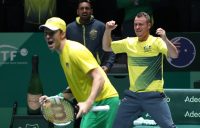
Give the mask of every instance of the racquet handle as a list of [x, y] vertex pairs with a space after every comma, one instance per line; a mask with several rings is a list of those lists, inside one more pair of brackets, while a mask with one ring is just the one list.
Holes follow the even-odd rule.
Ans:
[[109, 105], [104, 105], [102, 106], [93, 106], [90, 111], [94, 111], [92, 112], [99, 111], [108, 111], [110, 109]]

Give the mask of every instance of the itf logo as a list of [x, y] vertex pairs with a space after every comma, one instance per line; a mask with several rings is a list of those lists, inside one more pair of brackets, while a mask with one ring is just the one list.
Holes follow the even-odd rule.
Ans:
[[168, 58], [167, 61], [173, 66], [179, 68], [183, 68], [188, 66], [194, 61], [196, 54], [196, 50], [194, 45], [191, 40], [187, 39], [189, 38], [181, 37], [176, 37], [171, 40], [171, 41], [177, 48], [179, 52], [179, 57], [176, 59]]
[[26, 124], [25, 128], [40, 128], [38, 124]]
[[17, 47], [10, 45], [6, 45], [2, 44], [1, 46], [0, 44], [0, 65], [3, 64], [26, 64], [28, 63], [23, 61], [19, 60], [21, 61], [17, 61], [14, 59], [18, 56], [23, 56], [23, 57], [28, 55], [28, 50], [26, 48], [18, 49]]

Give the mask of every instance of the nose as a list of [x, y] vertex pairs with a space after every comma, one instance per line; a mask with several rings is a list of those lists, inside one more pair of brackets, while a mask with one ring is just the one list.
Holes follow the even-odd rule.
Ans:
[[48, 43], [49, 41], [51, 38], [52, 37], [48, 34], [45, 34], [45, 38]]
[[134, 30], [137, 30], [138, 29], [137, 25], [134, 25]]
[[45, 39], [48, 41], [50, 39], [50, 35], [46, 34], [45, 35]]
[[83, 8], [83, 12], [87, 12], [87, 9], [85, 8]]
[[139, 25], [135, 25], [136, 29], [140, 28], [139, 27]]
[[51, 36], [49, 34], [45, 34], [45, 37], [48, 38]]

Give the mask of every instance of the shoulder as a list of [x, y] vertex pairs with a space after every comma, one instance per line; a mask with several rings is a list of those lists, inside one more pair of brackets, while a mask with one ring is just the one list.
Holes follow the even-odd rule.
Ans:
[[150, 41], [148, 42], [160, 43], [164, 42], [163, 41], [161, 37], [158, 37], [150, 35], [148, 40]]
[[123, 40], [128, 42], [126, 43], [132, 44], [137, 42], [138, 38], [139, 37], [128, 37]]
[[112, 44], [117, 44], [130, 45], [135, 44], [133, 43], [137, 42], [137, 37], [128, 37], [123, 39], [117, 40], [112, 42]]
[[150, 36], [150, 38], [148, 40], [148, 44], [155, 46], [159, 48], [166, 47], [166, 43], [163, 41], [161, 37]]
[[78, 50], [85, 49], [85, 46], [80, 43], [76, 41], [68, 40], [70, 50], [74, 51]]
[[100, 24], [104, 25], [106, 24], [101, 21], [97, 19], [94, 19], [94, 21]]
[[78, 24], [74, 21], [72, 22], [68, 24], [67, 23], [67, 28], [70, 28], [76, 26]]
[[82, 44], [78, 42], [70, 40], [68, 40], [68, 50], [70, 51], [70, 55], [73, 56], [79, 56], [82, 55], [80, 56], [87, 55], [88, 55], [90, 51]]
[[94, 23], [100, 26], [104, 27], [105, 25], [106, 24], [101, 21], [96, 19], [94, 19], [93, 23]]
[[91, 58], [93, 55], [92, 54], [85, 46], [78, 42], [70, 40], [68, 40], [67, 44], [68, 42], [69, 57], [72, 58], [73, 58], [73, 60], [81, 59], [82, 57], [82, 59], [87, 58]]

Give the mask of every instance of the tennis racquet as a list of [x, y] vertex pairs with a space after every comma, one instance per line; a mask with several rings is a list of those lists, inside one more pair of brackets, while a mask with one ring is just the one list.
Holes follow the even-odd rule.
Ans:
[[[75, 120], [78, 110], [71, 102], [67, 100], [62, 97], [58, 96], [50, 96], [52, 97], [48, 97], [46, 101], [41, 105], [41, 110], [43, 115], [46, 120], [52, 123], [57, 126], [64, 126], [68, 125]], [[110, 109], [108, 104], [103, 106], [93, 106], [90, 111], [95, 111], [93, 112], [100, 111], [108, 111]]]

